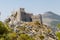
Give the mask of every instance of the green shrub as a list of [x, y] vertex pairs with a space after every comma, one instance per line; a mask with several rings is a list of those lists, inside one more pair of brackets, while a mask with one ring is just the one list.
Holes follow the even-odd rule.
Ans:
[[20, 34], [20, 36], [16, 39], [19, 40], [34, 40], [34, 39], [26, 34]]
[[56, 37], [57, 35], [58, 40], [60, 40], [60, 32], [56, 32]]
[[0, 21], [0, 35], [5, 34], [3, 33], [8, 33], [8, 29], [5, 27], [4, 23]]
[[42, 40], [45, 38], [43, 37], [45, 36], [41, 35], [38, 37]]

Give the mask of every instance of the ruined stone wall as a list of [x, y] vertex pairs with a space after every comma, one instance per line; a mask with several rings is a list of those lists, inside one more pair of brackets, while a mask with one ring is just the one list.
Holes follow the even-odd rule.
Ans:
[[[23, 22], [27, 22], [38, 21], [42, 24], [42, 18], [41, 14], [37, 15], [34, 15], [30, 13], [26, 13], [24, 9], [25, 8], [21, 8], [15, 12], [10, 16], [15, 19], [14, 20], [14, 21], [21, 22], [22, 21]], [[12, 21], [12, 20], [11, 19], [11, 21]]]
[[32, 21], [39, 21], [42, 25], [42, 15], [40, 14], [38, 15], [33, 15], [32, 17]]
[[32, 21], [31, 16], [32, 15], [25, 12], [21, 12], [21, 20], [27, 22], [28, 22]]

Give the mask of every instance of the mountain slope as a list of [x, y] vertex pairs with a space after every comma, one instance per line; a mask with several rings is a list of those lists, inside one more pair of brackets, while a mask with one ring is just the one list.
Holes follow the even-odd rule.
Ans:
[[58, 26], [56, 25], [60, 23], [60, 16], [50, 11], [49, 11], [47, 12], [46, 12], [42, 15], [43, 19], [43, 23], [49, 26], [53, 26], [51, 27], [53, 30], [53, 31], [57, 30], [56, 26]]

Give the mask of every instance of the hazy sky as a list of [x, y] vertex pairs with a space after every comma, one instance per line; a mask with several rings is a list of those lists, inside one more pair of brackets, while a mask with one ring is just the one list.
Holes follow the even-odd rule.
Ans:
[[3, 20], [8, 17], [11, 13], [11, 11], [16, 10], [22, 7], [23, 9], [24, 7], [26, 11], [29, 12], [36, 14], [42, 13], [47, 11], [51, 11], [55, 13], [60, 15], [60, 0], [0, 0], [0, 10], [1, 14], [0, 18], [1, 16], [0, 20]]

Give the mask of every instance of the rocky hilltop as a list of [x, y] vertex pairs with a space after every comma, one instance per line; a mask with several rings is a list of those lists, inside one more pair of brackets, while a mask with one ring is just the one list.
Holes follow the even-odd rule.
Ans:
[[26, 34], [31, 37], [35, 39], [33, 40], [57, 40], [56, 36], [52, 31], [47, 25], [41, 24], [37, 21], [35, 22], [28, 22], [20, 23], [20, 26], [19, 24], [15, 25], [13, 25], [13, 27], [10, 26], [11, 29], [19, 35], [20, 34]]
[[[54, 32], [56, 31], [57, 28], [56, 28], [56, 24], [58, 24], [58, 22], [60, 22], [59, 20], [60, 20], [59, 16], [53, 13], [53, 12], [46, 12], [45, 14], [42, 15], [40, 14], [36, 16], [32, 14], [29, 14], [24, 11], [24, 8], [22, 8], [19, 11], [17, 11], [14, 13], [10, 17], [5, 20], [5, 23], [8, 23], [9, 27], [12, 29], [13, 32], [16, 32], [18, 36], [17, 37], [19, 37], [20, 34], [27, 34], [28, 36], [32, 37], [34, 40], [57, 40], [57, 38]], [[57, 23], [55, 24], [55, 23]], [[42, 20], [43, 19], [43, 20]], [[44, 24], [45, 23], [45, 24]]]
[[9, 25], [21, 23], [19, 22], [31, 22], [38, 21], [42, 24], [43, 23], [50, 27], [53, 31], [54, 32], [56, 32], [58, 30], [56, 26], [58, 26], [56, 25], [60, 23], [60, 16], [50, 11], [46, 12], [45, 13], [41, 15], [42, 14], [34, 15], [32, 14], [34, 13], [27, 13], [24, 8], [20, 8], [20, 9], [14, 12], [12, 12], [12, 13], [6, 20], [6, 22], [9, 22]]

